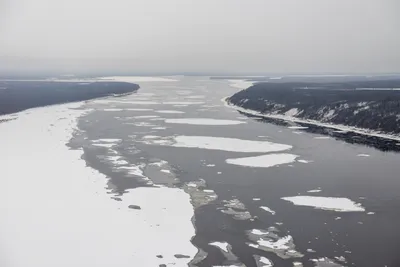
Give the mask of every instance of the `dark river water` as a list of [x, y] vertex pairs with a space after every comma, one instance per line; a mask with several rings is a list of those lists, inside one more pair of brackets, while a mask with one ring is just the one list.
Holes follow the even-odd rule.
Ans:
[[[104, 161], [109, 152], [106, 147], [93, 146], [93, 140], [108, 138], [123, 139], [114, 150], [132, 163], [142, 164], [145, 175], [155, 183], [187, 189], [190, 182], [204, 179], [207, 189], [214, 191], [218, 199], [196, 206], [194, 221], [196, 233], [191, 242], [204, 252], [205, 258], [199, 255], [197, 266], [234, 265], [257, 266], [255, 255], [267, 258], [276, 266], [319, 266], [400, 266], [400, 154], [393, 152], [384, 152], [371, 147], [347, 143], [334, 138], [322, 139], [321, 135], [268, 123], [242, 115], [232, 108], [225, 106], [221, 99], [231, 95], [240, 90], [230, 86], [228, 81], [210, 80], [206, 77], [183, 77], [178, 82], [151, 82], [139, 83], [141, 87], [138, 92], [129, 96], [110, 98], [87, 103], [87, 107], [95, 110], [79, 120], [79, 127], [84, 134], [75, 136], [71, 143], [83, 147], [87, 164], [110, 177], [109, 187], [122, 195], [126, 189], [142, 186], [150, 186], [148, 182], [128, 176], [113, 165]], [[291, 145], [293, 149], [283, 152], [298, 155], [297, 161], [270, 167], [251, 167], [228, 164], [227, 159], [262, 155], [267, 153], [237, 152], [189, 147], [176, 147], [144, 141], [148, 135], [160, 138], [169, 138], [175, 136], [208, 136], [263, 141]], [[364, 212], [343, 212], [296, 205], [281, 198], [299, 195], [347, 198], [362, 205]], [[253, 229], [269, 231], [269, 235], [282, 237], [291, 235], [293, 245], [283, 254], [273, 249], [263, 249], [248, 245], [255, 242], [248, 233]], [[207, 118], [238, 121], [246, 123], [230, 125], [200, 125], [168, 123], [164, 120], [174, 118]], [[161, 160], [168, 162], [169, 174], [148, 164]], [[227, 252], [208, 244], [215, 241], [226, 242], [230, 245]], [[237, 205], [228, 212], [227, 201], [236, 199], [245, 206]], [[182, 111], [182, 113], [158, 112], [164, 110]], [[247, 218], [239, 218], [234, 214], [248, 214]], [[268, 212], [260, 206], [271, 208], [275, 213]], [[316, 188], [316, 192], [306, 192]]]

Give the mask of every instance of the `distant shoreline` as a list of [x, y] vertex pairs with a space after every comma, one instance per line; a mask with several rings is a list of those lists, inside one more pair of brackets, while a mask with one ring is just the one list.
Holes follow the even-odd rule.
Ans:
[[137, 84], [125, 82], [110, 81], [92, 82], [78, 82], [54, 81], [50, 80], [46, 81], [0, 81], [0, 112], [0, 121], [7, 120], [3, 115], [7, 115], [33, 108], [66, 103], [84, 101], [102, 97], [115, 96], [130, 94], [138, 90], [141, 87]]
[[317, 121], [313, 120], [305, 120], [297, 118], [290, 116], [275, 114], [262, 113], [255, 110], [247, 109], [243, 108], [232, 103], [228, 101], [228, 97], [226, 97], [221, 100], [225, 103], [225, 106], [232, 108], [240, 112], [254, 116], [263, 117], [270, 119], [287, 121], [288, 122], [300, 123], [305, 124], [319, 126], [333, 129], [341, 131], [351, 132], [363, 135], [372, 136], [385, 139], [400, 141], [400, 136], [388, 134], [380, 133], [372, 130], [336, 124], [330, 124]]

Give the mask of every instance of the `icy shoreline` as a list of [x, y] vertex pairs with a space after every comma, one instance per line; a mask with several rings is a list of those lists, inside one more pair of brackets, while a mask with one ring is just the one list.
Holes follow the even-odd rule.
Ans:
[[273, 119], [282, 120], [290, 122], [300, 123], [319, 126], [333, 129], [342, 131], [353, 132], [359, 134], [387, 139], [398, 141], [400, 141], [400, 136], [388, 134], [380, 133], [376, 131], [349, 126], [344, 125], [336, 124], [325, 123], [313, 120], [305, 120], [290, 116], [277, 114], [267, 114], [263, 113], [253, 110], [240, 107], [233, 104], [227, 100], [230, 97], [226, 97], [221, 100], [226, 106], [237, 110], [238, 111], [251, 115], [263, 117]]
[[[0, 224], [1, 247], [6, 257], [2, 262], [5, 266], [66, 266], [133, 266], [158, 266], [162, 264], [174, 264], [174, 266], [186, 266], [198, 251], [190, 241], [196, 232], [192, 222], [194, 211], [190, 201], [190, 196], [181, 189], [162, 187], [142, 187], [129, 190], [119, 197], [121, 201], [112, 200], [113, 195], [107, 187], [108, 177], [87, 166], [85, 161], [81, 159], [83, 149], [72, 150], [66, 146], [77, 127], [78, 118], [90, 110], [82, 110], [82, 102], [36, 108], [14, 114], [15, 120], [0, 123], [0, 139], [2, 167], [0, 171], [0, 179], [3, 185], [0, 197], [0, 210], [2, 217]], [[141, 210], [129, 209], [130, 205], [140, 206]], [[185, 255], [185, 257], [176, 257], [176, 255]]]

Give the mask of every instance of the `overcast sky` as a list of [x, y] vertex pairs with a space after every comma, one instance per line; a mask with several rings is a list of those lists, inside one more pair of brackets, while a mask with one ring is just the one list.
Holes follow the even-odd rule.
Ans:
[[9, 0], [0, 0], [0, 71], [26, 70], [30, 71], [53, 70], [64, 72], [93, 72], [134, 73], [156, 72], [163, 73], [196, 72], [221, 73], [341, 73], [400, 72], [400, 0], [199, 0]]

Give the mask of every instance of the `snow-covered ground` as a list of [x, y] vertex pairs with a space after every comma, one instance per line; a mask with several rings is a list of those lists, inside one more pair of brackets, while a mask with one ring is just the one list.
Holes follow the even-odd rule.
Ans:
[[[131, 189], [119, 197], [121, 201], [112, 200], [113, 195], [107, 188], [107, 177], [93, 169], [89, 168], [81, 157], [84, 151], [70, 149], [65, 145], [70, 139], [77, 124], [77, 118], [87, 111], [78, 109], [80, 103], [62, 105], [33, 109], [16, 114], [18, 119], [0, 124], [0, 140], [2, 168], [0, 170], [1, 191], [0, 198], [0, 246], [1, 250], [0, 265], [18, 267], [124, 266], [158, 266], [162, 264], [172, 264], [176, 266], [186, 266], [198, 251], [190, 242], [195, 233], [191, 220], [194, 214], [189, 195], [179, 188], [153, 187]], [[129, 209], [128, 205], [138, 205], [140, 209]], [[188, 257], [174, 257], [177, 253]], [[163, 258], [155, 257], [162, 254]]]
[[302, 119], [291, 116], [278, 114], [263, 113], [253, 110], [240, 107], [227, 102], [225, 97], [222, 100], [227, 107], [233, 108], [241, 112], [257, 116], [274, 119], [284, 120], [284, 121], [301, 123], [311, 125], [315, 125], [324, 127], [338, 130], [341, 132], [352, 132], [365, 135], [374, 136], [382, 138], [400, 141], [400, 135], [387, 134], [372, 130], [337, 124], [326, 123], [314, 120], [308, 119]]

